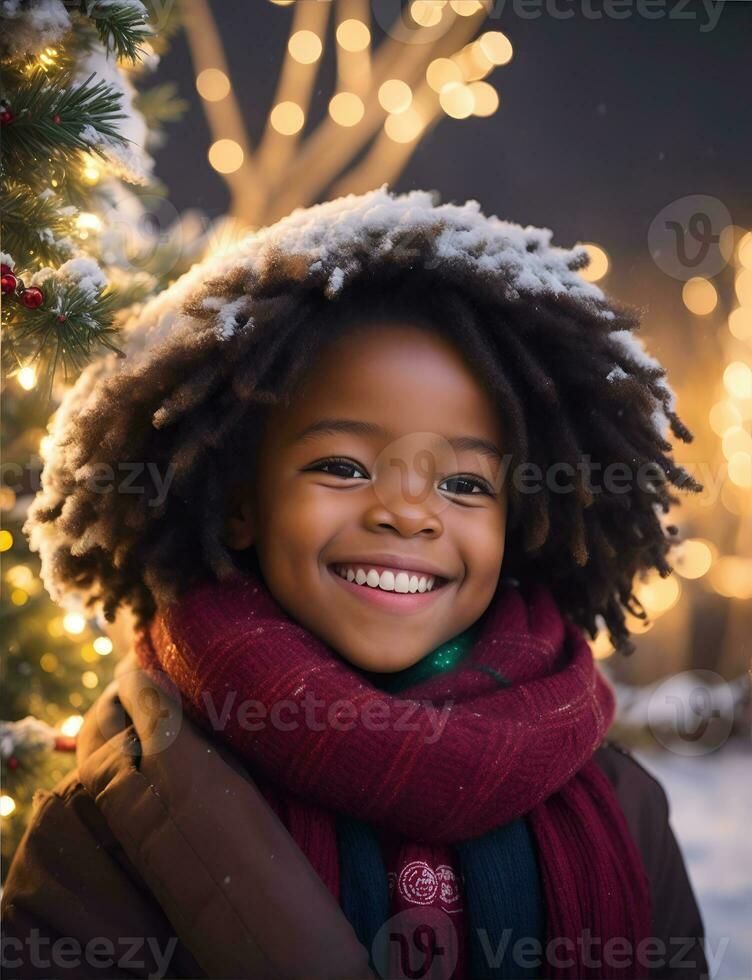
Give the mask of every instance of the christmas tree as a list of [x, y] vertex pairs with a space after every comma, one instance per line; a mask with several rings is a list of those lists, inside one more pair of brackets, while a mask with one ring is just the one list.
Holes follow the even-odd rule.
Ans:
[[100, 352], [118, 349], [118, 318], [120, 310], [159, 289], [179, 271], [170, 233], [144, 232], [144, 217], [165, 192], [153, 176], [152, 150], [164, 139], [163, 124], [177, 117], [184, 108], [170, 87], [136, 88], [155, 66], [175, 25], [172, 18], [155, 25], [139, 0], [64, 0], [28, 0], [3, 5], [0, 50], [2, 241], [2, 338], [4, 463], [0, 497], [3, 594], [0, 606], [5, 642], [2, 698], [0, 732], [4, 869], [26, 823], [34, 790], [54, 784], [73, 766], [73, 740], [83, 714], [109, 680], [112, 643], [99, 622], [75, 613], [63, 614], [44, 591], [36, 557], [30, 554], [21, 529], [28, 504], [39, 486], [47, 422], [67, 384]]

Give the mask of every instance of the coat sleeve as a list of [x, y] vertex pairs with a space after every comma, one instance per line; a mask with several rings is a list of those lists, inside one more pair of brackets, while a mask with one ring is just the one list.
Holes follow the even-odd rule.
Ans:
[[666, 963], [651, 971], [650, 978], [669, 978], [673, 980], [708, 980], [709, 974], [704, 948], [704, 926], [684, 860], [671, 826], [668, 799], [662, 786], [655, 780], [658, 815], [656, 822], [657, 838], [657, 858], [653, 870], [653, 933], [667, 948]]
[[633, 837], [641, 854], [651, 886], [652, 927], [645, 951], [645, 977], [651, 980], [708, 980], [709, 974], [704, 948], [704, 927], [682, 854], [670, 823], [669, 801], [662, 785], [628, 750], [616, 742], [608, 741], [597, 751], [595, 758], [611, 781]]
[[76, 980], [146, 977], [205, 976], [177, 937], [154, 899], [133, 874], [121, 850], [92, 799], [73, 773], [53, 792], [36, 794], [33, 816], [9, 868], [2, 899], [3, 937], [3, 974], [9, 980], [16, 978], [62, 978]]

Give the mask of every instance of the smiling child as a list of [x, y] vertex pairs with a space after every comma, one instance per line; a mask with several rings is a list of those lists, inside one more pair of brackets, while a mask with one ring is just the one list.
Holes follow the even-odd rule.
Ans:
[[[619, 654], [633, 653], [625, 611], [644, 615], [631, 589], [635, 576], [654, 567], [666, 575], [675, 528], [660, 521], [679, 489], [701, 489], [672, 458], [668, 434], [689, 441], [663, 370], [635, 338], [636, 319], [580, 276], [587, 252], [552, 247], [549, 232], [484, 216], [476, 202], [441, 205], [426, 191], [394, 196], [386, 187], [299, 211], [202, 264], [134, 314], [124, 327], [127, 358], [108, 357], [85, 372], [55, 417], [42, 486], [26, 526], [56, 599], [134, 615], [135, 642], [81, 729], [77, 770], [39, 803], [8, 877], [3, 912], [18, 976], [138, 976], [289, 978], [704, 978], [703, 926], [659, 783], [607, 736], [615, 708], [613, 691], [595, 664], [586, 638], [605, 628]], [[105, 486], [125, 460], [161, 475], [133, 492]], [[65, 937], [68, 960], [53, 949]]]

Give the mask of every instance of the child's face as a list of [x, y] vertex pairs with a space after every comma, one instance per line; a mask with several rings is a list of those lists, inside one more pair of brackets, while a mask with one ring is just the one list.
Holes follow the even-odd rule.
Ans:
[[[287, 613], [357, 667], [388, 673], [406, 668], [477, 621], [489, 605], [498, 582], [505, 542], [506, 498], [498, 460], [467, 440], [481, 440], [505, 452], [497, 411], [459, 353], [438, 334], [415, 325], [389, 322], [365, 327], [340, 337], [321, 353], [288, 407], [275, 405], [266, 421], [259, 445], [255, 483], [238, 490], [227, 526], [227, 542], [238, 549], [254, 545], [266, 585]], [[343, 565], [355, 571], [374, 569], [386, 590], [344, 579], [336, 571]], [[422, 593], [400, 591], [432, 570], [438, 587]], [[462, 436], [465, 444], [451, 443]]]

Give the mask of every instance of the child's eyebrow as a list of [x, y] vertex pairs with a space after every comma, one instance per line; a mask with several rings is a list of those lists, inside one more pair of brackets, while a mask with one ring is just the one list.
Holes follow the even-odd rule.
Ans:
[[[374, 436], [388, 440], [394, 438], [394, 434], [376, 423], [346, 418], [323, 418], [307, 426], [296, 435], [295, 442], [306, 441], [322, 434], [349, 433], [364, 436]], [[458, 452], [465, 451], [477, 452], [499, 463], [503, 461], [502, 453], [492, 441], [476, 436], [463, 435], [442, 437]]]

